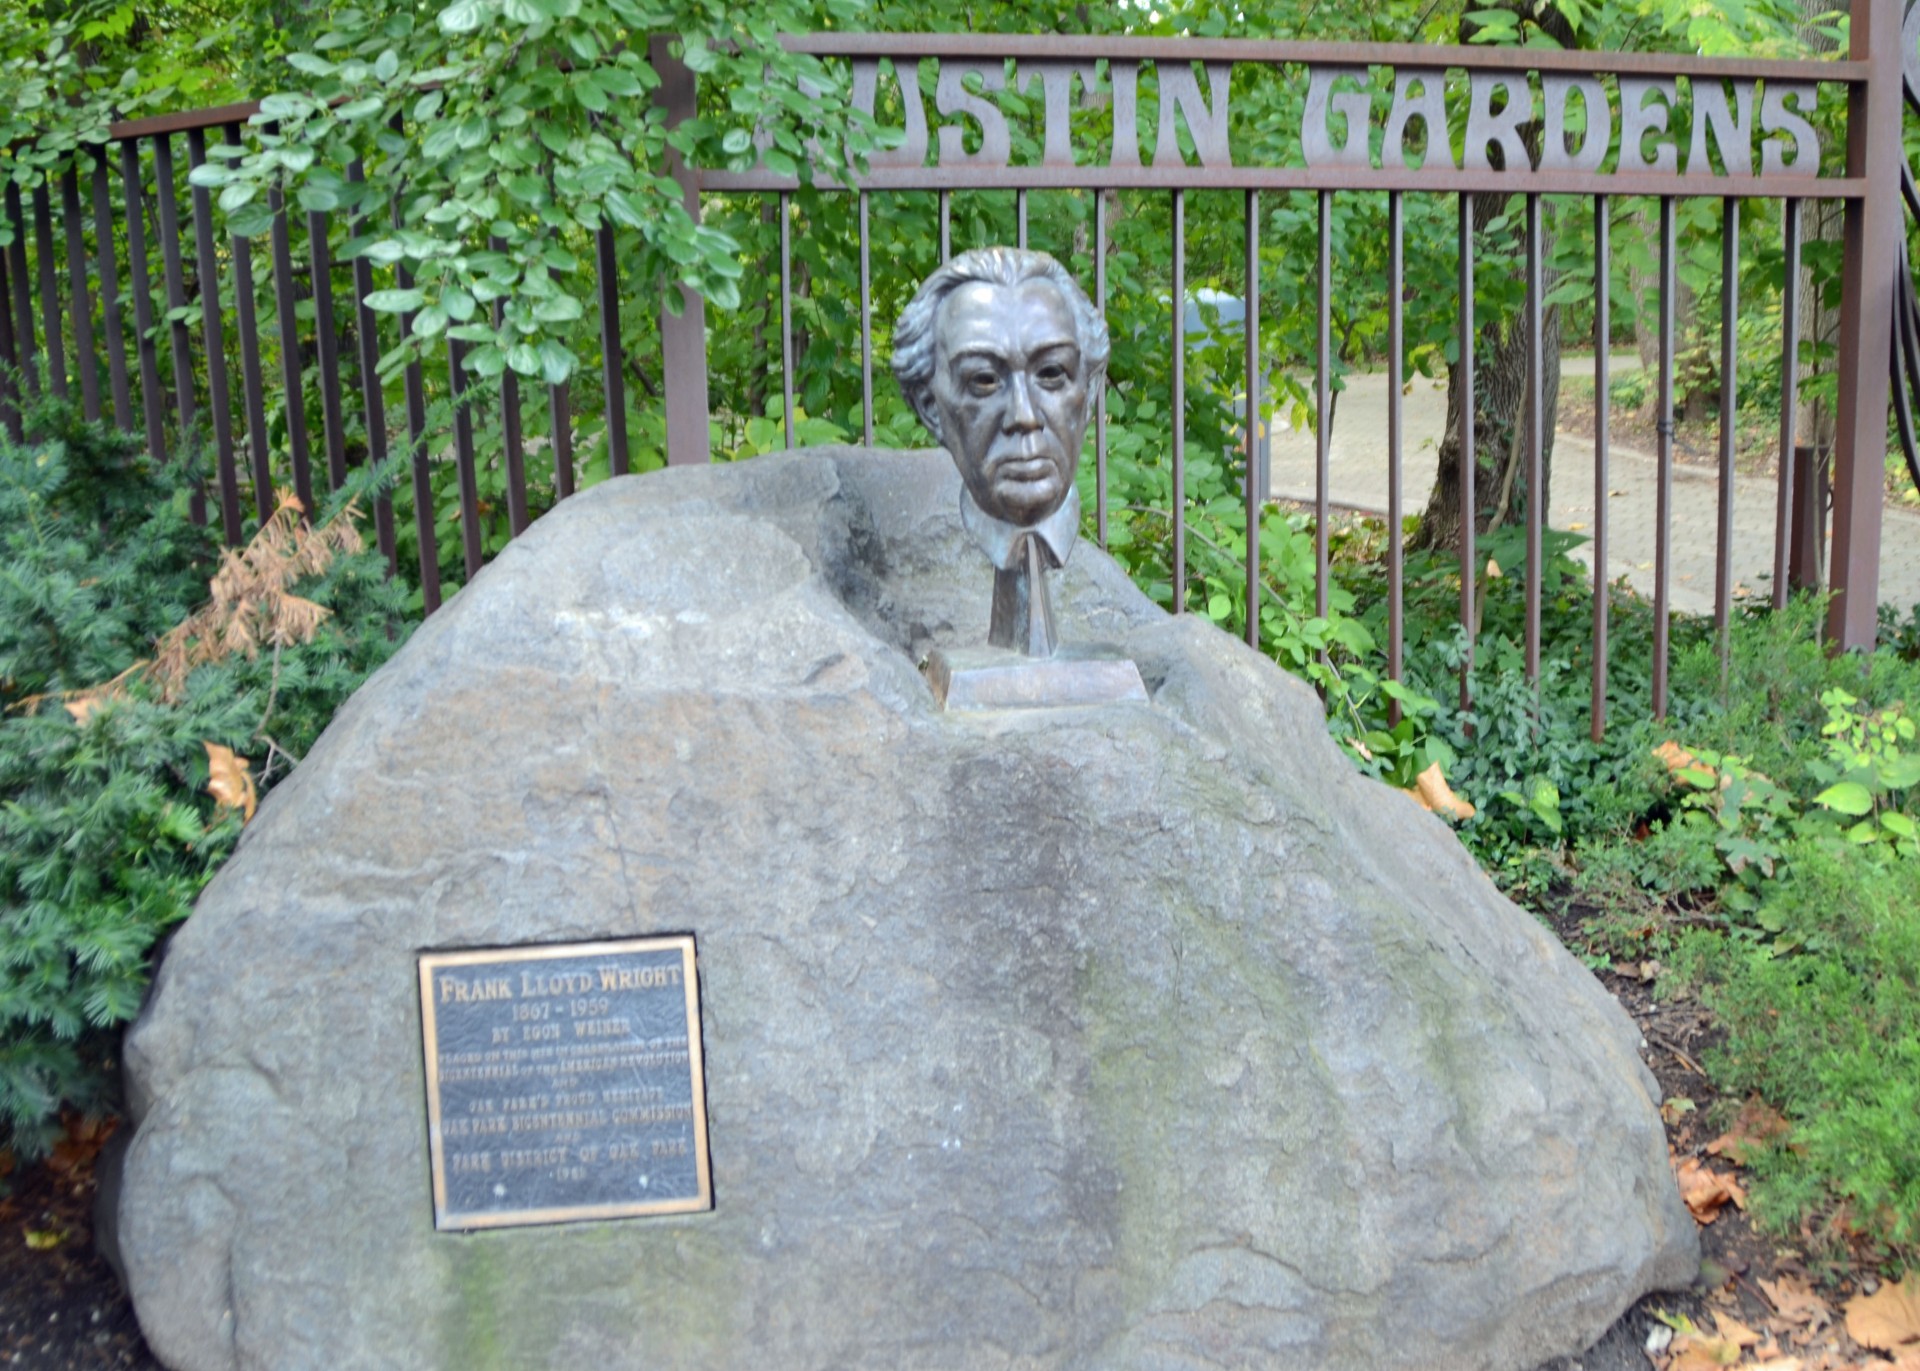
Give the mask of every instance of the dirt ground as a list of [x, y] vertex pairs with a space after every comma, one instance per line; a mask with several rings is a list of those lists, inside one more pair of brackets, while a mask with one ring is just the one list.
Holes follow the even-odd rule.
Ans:
[[[0, 1156], [0, 1368], [30, 1368], [34, 1371], [158, 1371], [127, 1300], [93, 1242], [94, 1162], [108, 1132], [76, 1122], [50, 1162], [16, 1167]], [[1713, 1333], [1717, 1315], [1756, 1337], [1734, 1360], [1698, 1364], [1792, 1367], [1793, 1371], [1895, 1371], [1852, 1345], [1836, 1312], [1846, 1298], [1871, 1285], [1871, 1275], [1830, 1265], [1811, 1269], [1802, 1253], [1757, 1235], [1737, 1204], [1726, 1203], [1701, 1228], [1704, 1259], [1701, 1277], [1692, 1290], [1653, 1294], [1632, 1307], [1597, 1345], [1577, 1357], [1558, 1359], [1539, 1371], [1682, 1371], [1685, 1342], [1669, 1343], [1676, 1321]], [[1656, 1001], [1637, 967], [1597, 973], [1642, 1030], [1645, 1057], [1660, 1083], [1669, 1138], [1678, 1165], [1690, 1161], [1738, 1181], [1738, 1168], [1728, 1157], [1709, 1154], [1718, 1139], [1715, 1092], [1699, 1066], [1717, 1031], [1708, 1012], [1691, 999]], [[1583, 911], [1571, 908], [1556, 921], [1561, 938], [1578, 952]], [[1812, 1302], [1774, 1298], [1812, 1286]], [[1650, 1336], [1661, 1355], [1648, 1354]]]

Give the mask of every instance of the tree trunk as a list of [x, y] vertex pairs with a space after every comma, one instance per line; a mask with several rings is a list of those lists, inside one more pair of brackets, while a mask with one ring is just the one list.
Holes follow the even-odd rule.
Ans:
[[[1472, 526], [1480, 533], [1525, 519], [1529, 498], [1527, 470], [1528, 343], [1524, 310], [1511, 317], [1476, 318], [1473, 362], [1474, 403], [1473, 432], [1475, 495]], [[1458, 548], [1466, 514], [1460, 502], [1461, 458], [1460, 427], [1465, 371], [1459, 361], [1448, 367], [1447, 426], [1438, 454], [1436, 480], [1411, 546], [1425, 550]], [[1546, 519], [1560, 375], [1560, 340], [1557, 308], [1547, 308], [1542, 317], [1542, 481], [1540, 517]], [[1552, 33], [1564, 46], [1573, 47], [1576, 36], [1551, 4], [1515, 0], [1505, 6]], [[1480, 230], [1506, 210], [1509, 194], [1491, 193], [1472, 196], [1472, 220]], [[1524, 261], [1525, 215], [1514, 213], [1505, 231], [1516, 254]], [[1544, 130], [1536, 119], [1519, 128], [1531, 158], [1537, 160]], [[1470, 43], [1476, 23], [1462, 16], [1459, 41]], [[1547, 231], [1543, 225], [1539, 250], [1543, 261], [1551, 254]], [[1502, 151], [1497, 144], [1487, 150], [1496, 169], [1502, 165]], [[1553, 286], [1543, 273], [1543, 293]]]
[[[1477, 321], [1474, 349], [1474, 384], [1475, 530], [1483, 533], [1524, 519], [1528, 503], [1526, 460], [1528, 353], [1525, 313]], [[1458, 548], [1462, 529], [1460, 417], [1465, 376], [1458, 362], [1448, 366], [1447, 420], [1438, 455], [1436, 480], [1412, 546], [1421, 549]], [[1546, 514], [1545, 492], [1550, 488], [1560, 370], [1560, 333], [1557, 307], [1543, 312], [1542, 351], [1543, 432], [1541, 518]], [[1507, 195], [1489, 194], [1474, 196], [1474, 223], [1483, 225], [1502, 212]], [[1517, 215], [1514, 236], [1524, 250], [1524, 219]], [[1542, 256], [1548, 251], [1543, 228]], [[1543, 279], [1543, 289], [1551, 291], [1551, 282]]]

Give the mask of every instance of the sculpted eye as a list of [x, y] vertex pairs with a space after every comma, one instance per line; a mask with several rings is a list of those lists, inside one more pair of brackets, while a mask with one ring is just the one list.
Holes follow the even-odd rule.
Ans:
[[969, 373], [964, 379], [965, 388], [974, 396], [986, 396], [995, 392], [999, 387], [999, 378], [993, 371], [984, 369]]
[[1071, 383], [1072, 377], [1069, 369], [1058, 363], [1046, 363], [1037, 372], [1037, 379], [1042, 386], [1051, 390], [1057, 390]]

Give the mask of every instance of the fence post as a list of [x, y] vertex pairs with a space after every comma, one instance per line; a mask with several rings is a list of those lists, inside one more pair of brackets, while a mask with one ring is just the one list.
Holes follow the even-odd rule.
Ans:
[[1865, 196], [1846, 201], [1843, 225], [1844, 262], [1839, 344], [1830, 583], [1833, 590], [1826, 627], [1828, 642], [1840, 649], [1872, 649], [1876, 635], [1878, 573], [1897, 258], [1900, 235], [1901, 84], [1903, 80], [1901, 0], [1870, 0], [1852, 6], [1850, 57], [1870, 64], [1869, 80], [1849, 89], [1847, 175], [1866, 180]]
[[[667, 289], [680, 291], [683, 308], [677, 317], [663, 304], [660, 321], [667, 455], [669, 465], [704, 464], [709, 461], [708, 398], [704, 303], [699, 295], [683, 286], [671, 285]], [[649, 43], [649, 59], [661, 81], [653, 97], [664, 110], [669, 128], [696, 115], [696, 91], [693, 71], [670, 53], [671, 36], [653, 36]], [[686, 166], [678, 153], [668, 149], [670, 174], [682, 187], [688, 213], [698, 222], [700, 209], [697, 171]]]

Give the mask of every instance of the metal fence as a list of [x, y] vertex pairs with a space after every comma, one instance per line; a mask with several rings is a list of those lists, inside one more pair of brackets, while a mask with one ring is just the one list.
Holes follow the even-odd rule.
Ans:
[[[1721, 374], [1734, 375], [1741, 216], [1779, 216], [1785, 302], [1773, 597], [1785, 600], [1793, 541], [1818, 517], [1794, 468], [1802, 206], [1822, 198], [1845, 206], [1832, 507], [1829, 638], [1845, 648], [1873, 643], [1895, 283], [1900, 252], [1902, 25], [1898, 0], [1855, 5], [1850, 56], [1836, 61], [1729, 60], [1642, 54], [1195, 39], [813, 34], [786, 39], [792, 49], [846, 64], [857, 105], [900, 122], [902, 145], [877, 155], [857, 185], [826, 189], [857, 197], [863, 435], [874, 434], [871, 214], [893, 194], [937, 195], [942, 258], [950, 251], [950, 197], [975, 192], [1010, 195], [1024, 246], [1029, 195], [1054, 191], [1164, 193], [1169, 199], [1173, 610], [1185, 603], [1184, 390], [1188, 194], [1235, 191], [1246, 210], [1245, 435], [1261, 432], [1260, 197], [1304, 191], [1317, 199], [1319, 326], [1314, 391], [1323, 415], [1332, 391], [1330, 213], [1338, 195], [1385, 195], [1390, 223], [1388, 366], [1403, 360], [1405, 197], [1458, 199], [1458, 343], [1469, 399], [1461, 408], [1460, 508], [1474, 509], [1474, 195], [1523, 196], [1529, 354], [1526, 664], [1537, 675], [1541, 645], [1543, 196], [1590, 200], [1596, 241], [1593, 696], [1596, 737], [1605, 722], [1610, 201], [1651, 196], [1659, 205], [1658, 507], [1652, 712], [1666, 711], [1675, 345], [1675, 205], [1689, 196], [1719, 201], [1723, 223]], [[553, 498], [571, 495], [579, 478], [574, 387], [550, 386], [542, 406], [510, 372], [482, 393], [463, 372], [458, 341], [432, 384], [415, 359], [391, 397], [377, 378], [383, 321], [362, 302], [378, 283], [367, 257], [338, 262], [331, 246], [363, 227], [277, 204], [259, 281], [251, 241], [221, 233], [204, 188], [188, 187], [175, 158], [202, 165], [209, 136], [240, 143], [257, 107], [240, 105], [118, 125], [93, 166], [5, 204], [15, 239], [0, 261], [0, 353], [28, 394], [0, 393], [0, 412], [17, 433], [22, 401], [46, 387], [144, 437], [160, 457], [188, 429], [207, 431], [215, 472], [207, 492], [229, 541], [241, 538], [248, 487], [255, 515], [270, 513], [276, 450], [308, 509], [359, 460], [383, 461], [392, 443], [410, 455], [416, 521], [399, 529], [387, 501], [375, 511], [380, 548], [394, 560], [410, 540], [428, 613], [442, 598], [433, 475], [456, 473], [462, 562], [469, 577], [483, 564], [482, 483], [504, 503], [508, 537], [529, 522], [529, 459], [549, 452]], [[708, 461], [708, 318], [694, 295], [678, 313], [623, 297], [612, 225], [594, 235], [600, 347], [598, 451], [613, 475], [632, 466], [626, 398], [634, 317], [658, 328], [664, 457], [672, 464]], [[771, 172], [674, 169], [694, 211], [705, 197], [767, 196], [778, 207], [783, 411], [794, 442], [792, 179]], [[1402, 425], [1398, 386], [1389, 386], [1389, 675], [1403, 669]], [[1230, 101], [1261, 80], [1294, 89], [1300, 127], [1269, 139], [1264, 160], [1232, 145]], [[1722, 385], [1716, 619], [1724, 630], [1732, 610], [1734, 386]], [[1325, 613], [1329, 586], [1329, 436], [1320, 424], [1315, 478], [1316, 604]], [[674, 122], [696, 113], [694, 77], [653, 40], [659, 102]], [[1825, 177], [1811, 114], [1821, 98], [1845, 100], [1844, 171]], [[1035, 90], [1043, 116], [1018, 139], [1038, 155], [1018, 160], [997, 92]], [[1074, 85], [1111, 116], [1107, 147], [1075, 147]], [[1470, 518], [1460, 546], [1460, 619], [1472, 633], [1479, 555]], [[1260, 603], [1259, 487], [1246, 480], [1248, 604]], [[1099, 537], [1106, 539], [1107, 426], [1104, 394], [1094, 422]], [[1094, 298], [1107, 305], [1106, 216], [1094, 214]], [[1391, 103], [1364, 94], [1375, 73], [1391, 79]], [[310, 433], [305, 395], [318, 388], [320, 433]], [[1142, 159], [1141, 116], [1150, 115], [1152, 155]], [[1521, 127], [1537, 120], [1544, 132], [1531, 149]], [[278, 360], [277, 393], [262, 363]]]

